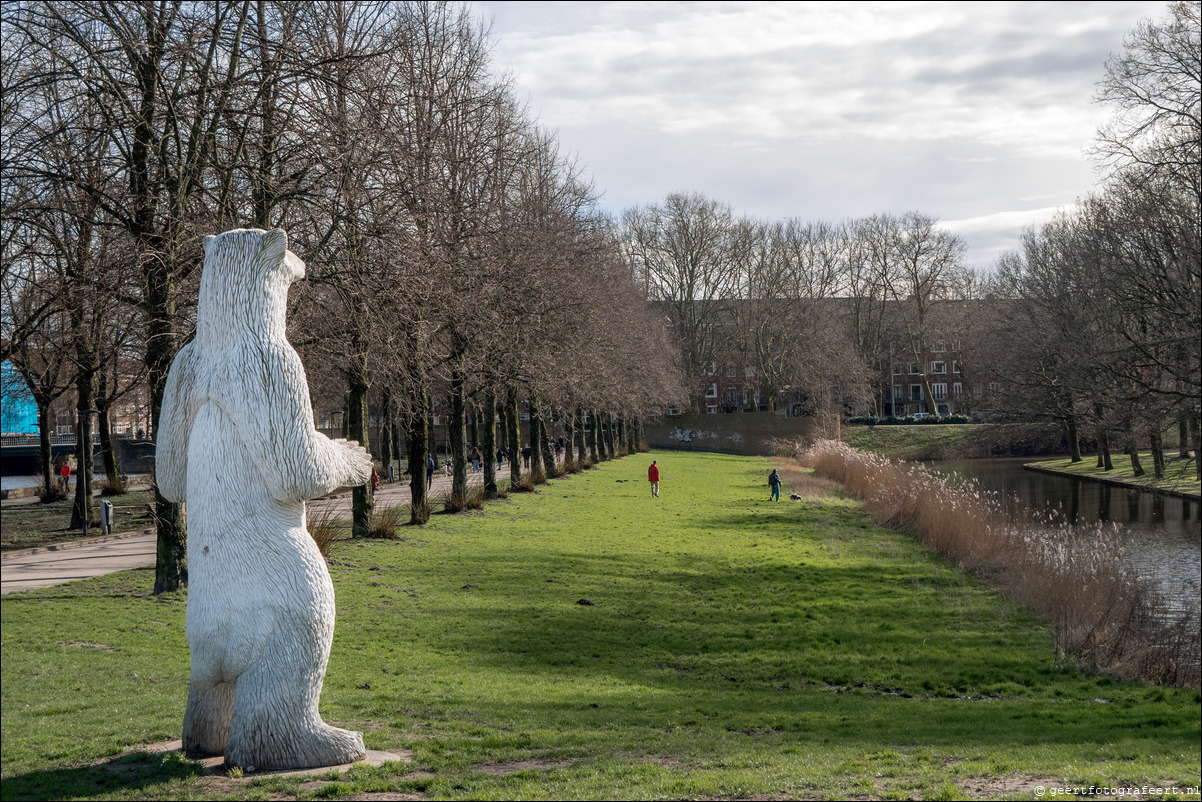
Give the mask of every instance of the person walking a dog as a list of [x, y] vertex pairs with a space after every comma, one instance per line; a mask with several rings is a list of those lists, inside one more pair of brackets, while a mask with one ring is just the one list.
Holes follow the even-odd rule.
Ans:
[[776, 469], [773, 469], [768, 478], [768, 482], [771, 489], [771, 499], [774, 501], [779, 501], [781, 482], [780, 477]]
[[648, 476], [653, 497], [659, 497], [659, 483], [660, 479], [659, 470], [657, 466], [657, 461], [654, 459], [648, 470]]

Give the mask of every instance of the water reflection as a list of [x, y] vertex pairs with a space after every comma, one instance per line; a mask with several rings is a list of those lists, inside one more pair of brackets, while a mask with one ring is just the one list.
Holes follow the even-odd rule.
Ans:
[[1024, 470], [1023, 463], [1032, 461], [1028, 458], [927, 462], [926, 466], [940, 473], [953, 473], [976, 480], [983, 490], [999, 493], [1004, 498], [1016, 498], [1022, 507], [1064, 516], [1070, 521], [1087, 524], [1121, 524], [1115, 531], [1137, 569], [1154, 577], [1167, 595], [1196, 608], [1202, 577], [1202, 521], [1197, 501], [1126, 489], [1112, 485]]

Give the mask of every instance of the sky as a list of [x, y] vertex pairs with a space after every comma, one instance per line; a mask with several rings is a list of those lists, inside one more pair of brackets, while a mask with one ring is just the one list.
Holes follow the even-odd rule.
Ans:
[[602, 195], [602, 206], [616, 214], [631, 206], [658, 203], [671, 192], [697, 192], [730, 205], [736, 214], [761, 219], [841, 220], [878, 213], [924, 212], [966, 240], [966, 263], [987, 271], [1003, 251], [1018, 247], [1022, 228], [1039, 224], [1096, 188], [1100, 177], [1086, 150], [1112, 110], [1092, 100], [1109, 56], [1121, 52], [1124, 36], [1141, 18], [1164, 19], [1165, 2], [542, 2], [476, 2], [471, 5], [492, 28], [497, 72], [509, 73], [541, 125], [558, 133], [562, 148], [577, 155]]

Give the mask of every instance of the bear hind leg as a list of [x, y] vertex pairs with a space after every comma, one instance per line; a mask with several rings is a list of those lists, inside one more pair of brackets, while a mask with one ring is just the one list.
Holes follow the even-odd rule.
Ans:
[[312, 768], [345, 764], [364, 759], [366, 752], [361, 733], [333, 727], [321, 720], [317, 704], [320, 691], [320, 674], [316, 688], [289, 672], [268, 672], [265, 666], [271, 662], [264, 659], [239, 677], [236, 687], [234, 714], [224, 752], [227, 765], [253, 770]]
[[187, 704], [184, 718], [182, 742], [185, 755], [193, 758], [223, 755], [232, 718], [235, 684], [222, 682], [205, 691], [199, 691], [194, 684], [190, 684]]

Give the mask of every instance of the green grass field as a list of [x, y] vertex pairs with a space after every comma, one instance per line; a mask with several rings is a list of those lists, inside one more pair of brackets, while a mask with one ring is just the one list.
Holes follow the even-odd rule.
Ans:
[[1097, 467], [1095, 456], [1085, 457], [1081, 462], [1073, 463], [1068, 459], [1032, 462], [1035, 467], [1053, 470], [1093, 479], [1103, 479], [1141, 486], [1197, 495], [1202, 494], [1202, 485], [1197, 476], [1196, 465], [1192, 459], [1183, 459], [1172, 453], [1167, 453], [1164, 479], [1155, 479], [1151, 452], [1140, 452], [1140, 459], [1145, 475], [1136, 478], [1129, 455], [1117, 454], [1112, 456], [1113, 469], [1109, 471]]
[[[629, 457], [465, 515], [439, 515], [424, 528], [402, 528], [403, 541], [342, 541], [331, 552], [339, 618], [321, 705], [326, 721], [364, 731], [369, 749], [412, 750], [412, 762], [311, 777], [213, 777], [175, 755], [118, 757], [140, 745], [178, 737], [187, 687], [184, 593], [151, 597], [151, 569], [3, 597], [2, 792], [3, 799], [312, 799], [999, 798], [1036, 799], [1035, 786], [1087, 785], [1194, 786], [1199, 785], [1201, 699], [1197, 691], [1160, 688], [1080, 674], [1055, 657], [1044, 625], [926, 552], [906, 535], [873, 527], [856, 502], [836, 496], [770, 503], [765, 458], [655, 452]], [[652, 457], [661, 461], [662, 497], [651, 499], [644, 470]]]
[[[69, 498], [49, 503], [24, 503], [4, 506], [2, 517], [3, 526], [0, 535], [0, 550], [6, 551], [84, 539], [82, 529], [69, 529], [74, 499]], [[149, 490], [140, 490], [109, 498], [114, 506], [114, 531], [126, 531], [153, 527], [155, 519], [153, 514], [154, 494]], [[98, 519], [93, 525], [88, 536], [95, 537], [100, 534]], [[101, 499], [96, 498], [94, 516], [98, 518]]]

